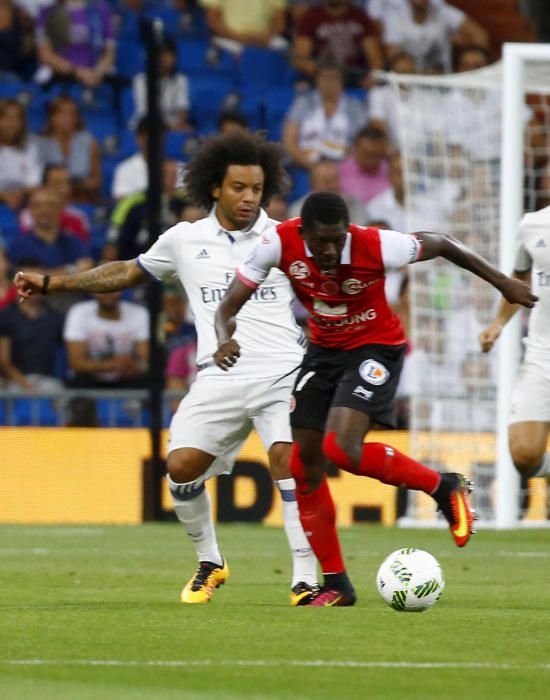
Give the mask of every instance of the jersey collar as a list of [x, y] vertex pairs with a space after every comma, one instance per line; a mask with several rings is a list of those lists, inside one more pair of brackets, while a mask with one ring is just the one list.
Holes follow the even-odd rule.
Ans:
[[[349, 230], [346, 235], [346, 240], [344, 246], [342, 250], [341, 256], [339, 264], [346, 265], [351, 264], [351, 244], [352, 236]], [[312, 257], [313, 255], [306, 243], [304, 242], [305, 252], [308, 257]]]
[[214, 206], [210, 212], [209, 217], [213, 226], [217, 231], [218, 235], [223, 234], [227, 235], [230, 239], [239, 240], [245, 237], [252, 235], [260, 236], [263, 233], [267, 226], [268, 220], [268, 216], [266, 212], [263, 208], [259, 208], [259, 213], [257, 218], [251, 226], [246, 229], [234, 231], [226, 231], [220, 223], [216, 215], [216, 207]]

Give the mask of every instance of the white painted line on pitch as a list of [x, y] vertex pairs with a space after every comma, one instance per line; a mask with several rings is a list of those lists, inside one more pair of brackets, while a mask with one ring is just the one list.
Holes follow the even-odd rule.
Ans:
[[16, 555], [25, 554], [29, 554], [46, 555], [50, 553], [50, 549], [46, 548], [25, 548], [23, 547], [15, 548], [0, 548], [0, 556], [5, 555], [9, 556]]
[[7, 660], [0, 660], [0, 665], [23, 666], [54, 666], [113, 667], [157, 667], [180, 668], [228, 666], [249, 667], [289, 667], [312, 668], [324, 667], [351, 669], [355, 668], [360, 669], [394, 668], [399, 669], [468, 669], [491, 670], [550, 670], [550, 663], [544, 664], [517, 664], [482, 662], [430, 662], [352, 661], [318, 660], [279, 660], [247, 659], [219, 660], [210, 659], [192, 660], [124, 660], [102, 659], [63, 660], [47, 659], [19, 659]]
[[546, 551], [509, 551], [501, 550], [497, 553], [504, 556], [522, 557], [541, 558], [546, 558], [550, 557], [550, 552]]

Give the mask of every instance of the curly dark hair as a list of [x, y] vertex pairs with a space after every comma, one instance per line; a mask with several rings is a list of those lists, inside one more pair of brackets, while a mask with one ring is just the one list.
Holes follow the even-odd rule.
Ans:
[[241, 130], [208, 138], [186, 169], [184, 186], [188, 195], [196, 204], [209, 210], [215, 201], [211, 193], [212, 188], [221, 185], [230, 165], [260, 165], [264, 174], [264, 184], [261, 205], [266, 205], [275, 194], [281, 194], [286, 188], [288, 177], [283, 167], [283, 151], [279, 144], [267, 141], [262, 134]]

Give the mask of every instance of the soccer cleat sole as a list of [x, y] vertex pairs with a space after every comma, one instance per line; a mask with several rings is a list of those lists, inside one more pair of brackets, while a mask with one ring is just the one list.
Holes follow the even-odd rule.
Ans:
[[473, 491], [473, 482], [462, 476], [462, 483], [452, 493], [450, 497], [454, 499], [456, 507], [453, 510], [457, 523], [450, 528], [456, 545], [461, 548], [465, 546], [469, 540], [473, 530], [473, 525], [475, 518], [475, 512], [471, 509], [468, 501], [468, 497]]

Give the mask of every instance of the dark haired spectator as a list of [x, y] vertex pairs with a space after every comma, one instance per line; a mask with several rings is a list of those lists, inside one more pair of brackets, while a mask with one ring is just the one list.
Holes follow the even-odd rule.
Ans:
[[246, 115], [236, 110], [224, 110], [219, 114], [217, 125], [219, 134], [225, 134], [238, 129], [249, 129], [249, 124]]
[[136, 126], [135, 133], [136, 140], [138, 147], [138, 151], [121, 162], [115, 168], [112, 185], [112, 195], [114, 199], [119, 200], [126, 196], [145, 191], [148, 185], [148, 174], [146, 157], [148, 140], [148, 132], [150, 120], [148, 116], [143, 116], [138, 122]]
[[68, 312], [63, 332], [70, 368], [73, 374], [69, 385], [84, 388], [138, 388], [146, 385], [147, 377], [149, 322], [147, 310], [135, 303], [120, 300], [120, 292], [94, 294], [94, 299], [73, 305]]
[[485, 48], [478, 46], [463, 46], [456, 52], [455, 63], [455, 72], [466, 72], [480, 69], [489, 65], [490, 63], [490, 57], [489, 52]]
[[295, 28], [292, 50], [292, 63], [296, 70], [310, 78], [314, 76], [316, 69], [316, 61], [323, 57], [330, 57], [344, 67], [347, 73], [347, 84], [367, 87], [370, 82], [368, 76], [370, 70], [383, 68], [383, 59], [376, 26], [364, 10], [352, 6], [351, 0], [324, 0], [312, 7], [301, 16]]
[[65, 165], [69, 171], [73, 189], [72, 196], [74, 201], [92, 203], [98, 199], [101, 183], [101, 156], [99, 146], [92, 134], [85, 127], [78, 104], [70, 96], [62, 95], [48, 102], [46, 123], [39, 141], [41, 160], [47, 165]]
[[237, 55], [241, 53], [245, 46], [254, 46], [275, 49], [285, 49], [289, 44], [283, 36], [286, 25], [286, 0], [199, 0], [206, 11], [206, 18], [208, 27], [214, 36], [213, 41], [216, 45]]
[[0, 241], [0, 311], [14, 303], [17, 299], [17, 295], [15, 287], [13, 283], [13, 277], [10, 273], [10, 264], [5, 247], [4, 247]]
[[14, 209], [19, 208], [32, 188], [40, 184], [42, 169], [37, 140], [28, 134], [25, 109], [16, 99], [2, 99], [0, 103], [0, 201]]
[[[60, 226], [63, 231], [77, 237], [87, 244], [90, 239], [90, 225], [87, 215], [79, 208], [71, 205], [72, 198], [72, 185], [68, 169], [65, 165], [54, 165], [45, 166], [42, 180], [42, 184], [58, 193], [63, 207], [61, 214]], [[19, 226], [22, 232], [26, 233], [34, 228], [34, 220], [28, 207], [21, 211], [19, 218]]]
[[266, 208], [266, 212], [270, 218], [281, 222], [289, 218], [289, 208], [285, 198], [279, 194], [273, 196]]
[[102, 83], [105, 77], [113, 69], [115, 54], [114, 27], [111, 6], [103, 0], [84, 2], [80, 0], [62, 0], [49, 7], [42, 8], [37, 18], [36, 37], [38, 56], [41, 65], [35, 79], [42, 84], [54, 81], [68, 82], [77, 82], [91, 88], [96, 87]]
[[[162, 117], [168, 129], [175, 131], [191, 131], [192, 127], [188, 120], [190, 104], [189, 99], [189, 81], [183, 73], [177, 71], [177, 48], [175, 42], [170, 37], [166, 37], [162, 46], [160, 56], [160, 106]], [[145, 73], [141, 73], [135, 76], [133, 83], [133, 93], [136, 110], [133, 118], [136, 122], [147, 113], [147, 100], [146, 77]]]
[[34, 52], [33, 24], [31, 18], [12, 0], [0, 0], [0, 80], [18, 79], [25, 78], [32, 66], [32, 59]]
[[[35, 295], [30, 304], [12, 304], [0, 312], [0, 381], [4, 378], [7, 388], [14, 390], [49, 392], [61, 388], [62, 384], [54, 375], [56, 354], [60, 344], [63, 319], [61, 315], [46, 306], [42, 295]], [[39, 260], [21, 260], [21, 268], [26, 269], [36, 269]]]
[[355, 138], [351, 155], [345, 160], [339, 164], [341, 183], [341, 190], [343, 194], [354, 196], [366, 203], [375, 196], [390, 186], [388, 155], [388, 140], [384, 131], [374, 126], [367, 126], [359, 131]]
[[405, 192], [401, 157], [398, 152], [394, 152], [389, 159], [390, 167], [389, 174], [391, 186], [383, 190], [382, 192], [371, 199], [366, 206], [366, 212], [369, 221], [383, 221], [387, 224], [384, 228], [389, 228], [393, 230], [400, 231], [411, 230], [407, 225], [407, 215], [405, 207]]
[[384, 22], [383, 40], [388, 56], [404, 51], [413, 56], [419, 73], [449, 73], [452, 67], [451, 50], [453, 43], [458, 47], [466, 44], [488, 48], [488, 34], [482, 27], [460, 10], [444, 2], [436, 3], [432, 0], [406, 0], [401, 11], [390, 14]]
[[99, 420], [97, 406], [93, 399], [85, 397], [78, 396], [70, 399], [67, 405], [66, 410], [65, 427], [99, 427]]
[[345, 94], [343, 71], [338, 64], [330, 60], [324, 60], [318, 64], [315, 75], [315, 89], [306, 94], [300, 94], [294, 100], [286, 116], [283, 132], [283, 146], [294, 163], [304, 168], [309, 168], [314, 163], [324, 158], [339, 161], [346, 157], [354, 137], [367, 120], [367, 114], [362, 102], [357, 98]]
[[365, 204], [355, 196], [342, 195], [340, 175], [338, 165], [335, 161], [327, 160], [321, 160], [313, 165], [310, 169], [309, 174], [309, 182], [310, 188], [308, 192], [299, 199], [292, 203], [290, 210], [290, 217], [300, 216], [302, 206], [309, 194], [316, 192], [334, 192], [342, 196], [348, 208], [351, 221], [357, 224], [362, 225], [365, 219]]
[[48, 274], [66, 274], [77, 271], [83, 271], [92, 267], [92, 260], [88, 250], [84, 243], [61, 229], [60, 224], [62, 205], [60, 197], [53, 189], [41, 187], [34, 190], [31, 194], [29, 208], [34, 221], [33, 230], [26, 235], [22, 235], [13, 241], [10, 251], [10, 258], [16, 266], [20, 266], [22, 260], [32, 259], [37, 261], [38, 266]]

